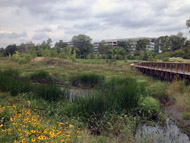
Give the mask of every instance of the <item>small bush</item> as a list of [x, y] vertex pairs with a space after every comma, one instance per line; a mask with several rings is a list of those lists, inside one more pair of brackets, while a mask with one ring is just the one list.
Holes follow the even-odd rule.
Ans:
[[160, 106], [159, 101], [158, 101], [152, 97], [148, 96], [146, 97], [141, 101], [143, 102], [140, 102], [139, 107], [140, 113], [144, 116], [148, 117], [149, 118], [153, 118], [151, 117], [157, 116], [160, 110]]
[[168, 96], [167, 94], [168, 84], [164, 82], [155, 82], [157, 83], [153, 83], [149, 88], [148, 86], [148, 90], [151, 96], [153, 96], [155, 98], [160, 99], [164, 98]]
[[185, 112], [184, 114], [183, 112], [183, 119], [185, 120], [189, 120], [190, 118], [190, 113]]
[[72, 82], [72, 85], [76, 86], [80, 85], [79, 86], [81, 85], [87, 87], [93, 87], [97, 86], [97, 85], [102, 83], [104, 80], [105, 79], [104, 76], [91, 73], [86, 73], [82, 74], [79, 74], [74, 76], [70, 78], [71, 84]]

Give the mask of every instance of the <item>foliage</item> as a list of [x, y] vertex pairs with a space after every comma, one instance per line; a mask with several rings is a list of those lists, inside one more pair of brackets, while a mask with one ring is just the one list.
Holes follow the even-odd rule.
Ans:
[[72, 40], [73, 43], [76, 48], [78, 48], [77, 55], [77, 57], [84, 58], [86, 58], [88, 54], [94, 52], [92, 42], [91, 44], [92, 39], [88, 36], [83, 34], [79, 34], [79, 35], [73, 37]]
[[[0, 72], [0, 90], [5, 91], [9, 91], [13, 97], [14, 96], [15, 96], [22, 93], [27, 93], [31, 92], [34, 93], [35, 96], [34, 97], [38, 98], [40, 97], [46, 100], [51, 101], [56, 101], [61, 98], [65, 99], [64, 98], [64, 94], [65, 96], [64, 90], [62, 90], [56, 85], [33, 85], [28, 81], [21, 80], [18, 76], [14, 76], [18, 74], [14, 71], [3, 71], [5, 72]], [[41, 74], [36, 74], [37, 76], [41, 78], [47, 75], [43, 73], [39, 73]], [[36, 76], [33, 76], [34, 79], [36, 79]]]
[[131, 49], [131, 44], [130, 40], [128, 41], [122, 41], [118, 42], [117, 46], [120, 47], [124, 48], [126, 51], [130, 51]]
[[16, 95], [20, 93], [30, 92], [32, 88], [32, 86], [29, 82], [20, 80], [21, 79], [16, 79], [18, 78], [17, 76], [17, 72], [15, 71], [3, 71], [5, 72], [0, 72], [0, 89], [3, 91], [10, 91], [11, 95], [15, 96]]
[[147, 45], [149, 44], [149, 40], [147, 39], [139, 39], [141, 40], [137, 41], [136, 49], [137, 51], [144, 50], [145, 50]]
[[30, 75], [30, 78], [35, 81], [40, 81], [47, 80], [51, 80], [51, 78], [48, 72], [42, 71], [38, 71], [40, 72], [36, 72]]
[[12, 56], [17, 50], [18, 52], [18, 46], [17, 48], [16, 44], [12, 44], [14, 45], [8, 45], [5, 49], [5, 56], [7, 56], [11, 55]]
[[190, 118], [190, 113], [185, 112], [184, 114], [183, 112], [183, 119], [185, 120], [189, 120]]
[[102, 85], [101, 84], [100, 91], [94, 95], [90, 95], [85, 98], [81, 98], [76, 101], [76, 113], [78, 113], [84, 116], [88, 116], [94, 114], [92, 113], [98, 114], [102, 114], [107, 111], [111, 111], [113, 110], [118, 111], [134, 109], [137, 105], [141, 94], [143, 94], [145, 89], [137, 83], [135, 79], [129, 77], [122, 79], [118, 78], [114, 78], [107, 82]]
[[43, 85], [34, 86], [33, 93], [34, 93], [34, 97], [38, 98], [42, 98], [48, 101], [57, 101], [62, 98], [63, 99], [65, 99], [64, 95], [64, 91], [61, 90], [61, 88], [55, 85], [49, 85], [41, 84]]
[[90, 73], [85, 73], [81, 74], [78, 74], [74, 76], [73, 76], [70, 78], [71, 84], [75, 86], [79, 85], [79, 86], [81, 85], [85, 87], [94, 87], [102, 83], [103, 81], [104, 83], [104, 76], [96, 74]]
[[[0, 120], [1, 118], [0, 127], [0, 142], [14, 142], [16, 143], [23, 142], [21, 143], [32, 142], [77, 142], [80, 133], [80, 129], [67, 122], [61, 122], [51, 123], [51, 121], [41, 116], [41, 112], [40, 111], [36, 113], [29, 108], [25, 107], [21, 105], [16, 105], [10, 106], [9, 104], [3, 107], [0, 107]], [[2, 121], [3, 118], [3, 123]]]
[[167, 94], [168, 84], [167, 83], [158, 81], [158, 82], [153, 83], [153, 84], [148, 87], [148, 90], [151, 96], [153, 96], [155, 98], [162, 100], [163, 98], [167, 98], [168, 95]]
[[5, 49], [4, 48], [0, 48], [0, 57], [3, 57], [5, 53]]
[[159, 101], [158, 101], [152, 97], [148, 96], [146, 97], [143, 99], [142, 98], [142, 102], [139, 102], [139, 110], [142, 115], [151, 119], [153, 116], [157, 116], [160, 110], [160, 106]]

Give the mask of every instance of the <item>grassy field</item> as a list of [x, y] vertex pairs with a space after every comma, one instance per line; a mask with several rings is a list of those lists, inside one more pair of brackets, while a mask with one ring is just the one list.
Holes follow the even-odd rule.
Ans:
[[[130, 142], [135, 142], [134, 134], [137, 126], [142, 123], [151, 121], [164, 122], [165, 116], [162, 112], [162, 108], [167, 104], [173, 104], [179, 108], [184, 114], [184, 119], [189, 119], [190, 108], [189, 91], [190, 87], [186, 85], [183, 81], [170, 83], [158, 81], [157, 79], [144, 75], [133, 69], [129, 65], [135, 61], [95, 60], [86, 60], [78, 59], [74, 61], [64, 59], [52, 58], [45, 58], [41, 57], [35, 59], [29, 63], [20, 65], [8, 58], [0, 58], [0, 130], [0, 142], [64, 142], [73, 143], [78, 142], [85, 143]], [[94, 90], [93, 94], [89, 95], [84, 98], [77, 98], [73, 103], [69, 102], [67, 95], [71, 86], [75, 86], [79, 88], [89, 88]], [[60, 90], [59, 87], [64, 85], [64, 90]]]

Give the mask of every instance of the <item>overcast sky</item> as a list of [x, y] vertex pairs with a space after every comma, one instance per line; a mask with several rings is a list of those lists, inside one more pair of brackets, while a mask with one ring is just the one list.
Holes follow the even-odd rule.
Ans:
[[186, 20], [190, 18], [190, 0], [0, 0], [0, 48], [14, 43], [19, 44], [23, 42], [33, 41], [35, 43], [40, 43], [50, 37], [54, 42], [59, 40], [70, 41], [74, 35], [85, 34], [91, 37], [95, 42], [104, 39], [139, 37], [158, 37], [162, 35], [169, 35], [176, 34], [180, 31], [184, 33], [185, 36], [189, 36], [188, 30], [185, 24]]

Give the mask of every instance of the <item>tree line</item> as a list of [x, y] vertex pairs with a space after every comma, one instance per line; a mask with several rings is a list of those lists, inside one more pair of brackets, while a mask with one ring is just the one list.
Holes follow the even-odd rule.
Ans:
[[56, 57], [69, 59], [73, 60], [77, 58], [88, 59], [116, 59], [120, 60], [127, 59], [148, 60], [150, 61], [158, 59], [161, 60], [168, 60], [169, 57], [181, 57], [186, 59], [190, 59], [190, 41], [182, 35], [184, 34], [180, 32], [178, 34], [169, 36], [161, 36], [157, 38], [154, 42], [155, 43], [154, 50], [147, 49], [147, 45], [151, 42], [147, 39], [140, 39], [137, 41], [130, 40], [126, 41], [122, 41], [117, 43], [117, 47], [112, 47], [114, 46], [108, 44], [104, 41], [101, 41], [98, 46], [96, 53], [94, 47], [92, 43], [92, 39], [87, 35], [81, 34], [74, 36], [71, 41], [72, 44], [68, 44], [68, 43], [61, 40], [57, 42], [53, 45], [51, 39], [48, 39], [39, 44], [35, 45], [35, 44], [31, 42], [23, 43], [18, 46], [15, 44], [9, 45], [5, 48], [0, 48], [0, 57], [5, 57], [9, 56], [14, 60], [19, 60], [20, 63], [25, 63], [36, 57]]

